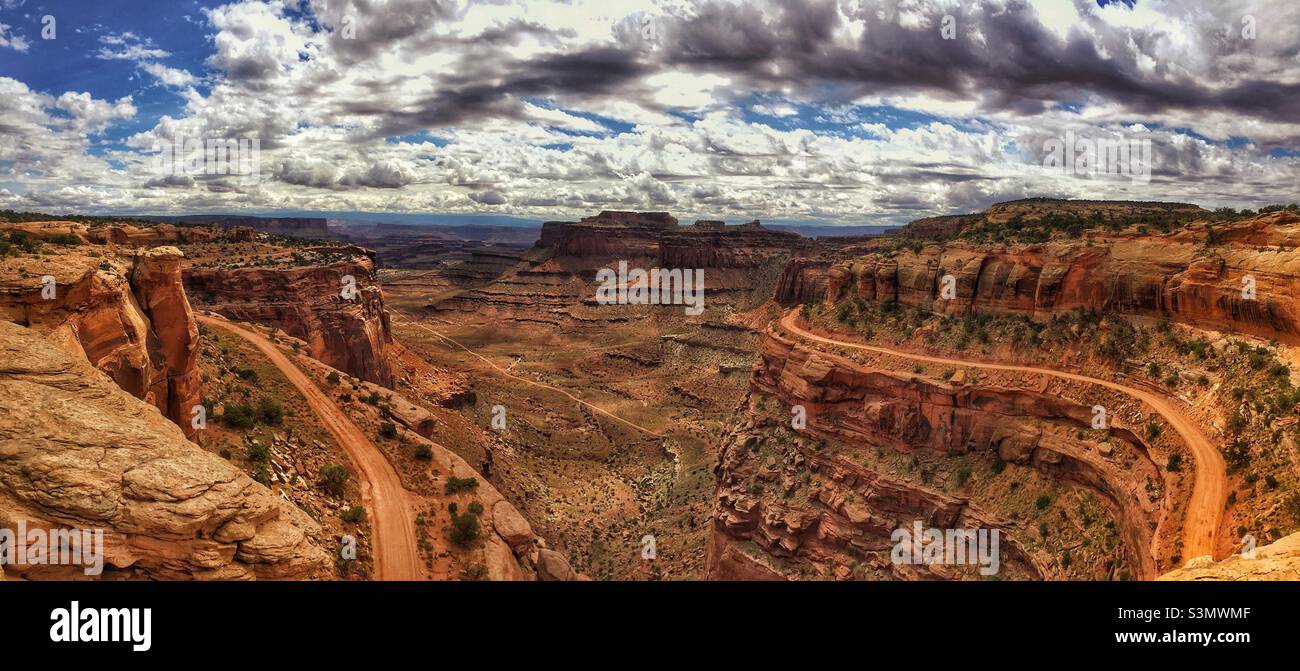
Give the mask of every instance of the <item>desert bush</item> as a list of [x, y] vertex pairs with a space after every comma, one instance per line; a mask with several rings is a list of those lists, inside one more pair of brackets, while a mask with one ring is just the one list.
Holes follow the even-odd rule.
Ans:
[[456, 546], [465, 547], [477, 540], [480, 534], [480, 527], [478, 516], [472, 512], [458, 513], [456, 504], [454, 502], [447, 505], [451, 520], [450, 539]]
[[462, 478], [450, 476], [445, 484], [444, 491], [448, 495], [477, 489], [479, 483], [477, 479], [472, 477], [468, 478]]
[[257, 414], [251, 407], [246, 404], [235, 403], [226, 405], [224, 412], [221, 418], [223, 423], [232, 428], [250, 428], [256, 425], [257, 419]]
[[263, 398], [260, 402], [258, 408], [258, 415], [263, 422], [270, 425], [280, 425], [284, 416], [284, 410], [279, 401], [271, 398]]
[[359, 523], [365, 521], [365, 510], [360, 506], [352, 506], [344, 511], [341, 515], [342, 522], [353, 524]]
[[346, 468], [338, 464], [334, 464], [321, 469], [320, 480], [321, 484], [327, 492], [335, 496], [342, 496], [345, 484], [349, 478], [349, 474]]

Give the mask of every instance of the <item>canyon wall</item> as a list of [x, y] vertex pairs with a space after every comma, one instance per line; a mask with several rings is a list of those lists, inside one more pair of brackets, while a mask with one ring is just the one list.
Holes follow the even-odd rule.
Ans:
[[[1035, 391], [949, 383], [865, 368], [848, 359], [812, 350], [772, 333], [766, 334], [750, 388], [776, 398], [780, 408], [805, 407], [807, 427], [791, 440], [772, 437], [773, 427], [749, 412], [733, 430], [720, 459], [710, 571], [714, 578], [753, 578], [767, 570], [789, 578], [774, 567], [797, 560], [830, 566], [869, 561], [888, 577], [911, 579], [925, 578], [878, 559], [880, 551], [889, 549], [889, 533], [914, 518], [945, 528], [1001, 526], [1010, 537], [1014, 578], [1060, 577], [1049, 561], [1029, 555], [1015, 543], [1016, 525], [964, 499], [896, 479], [852, 459], [854, 452], [877, 447], [903, 453], [921, 449], [950, 454], [988, 451], [1004, 462], [1026, 465], [1051, 478], [1093, 491], [1109, 504], [1124, 542], [1126, 556], [1140, 577], [1153, 577], [1152, 539], [1164, 514], [1163, 501], [1149, 497], [1150, 486], [1161, 486], [1163, 476], [1142, 440], [1121, 423], [1112, 422], [1103, 443], [1081, 431], [1090, 428], [1091, 406]], [[806, 495], [800, 493], [799, 477], [824, 475]], [[774, 484], [757, 495], [745, 486], [756, 478]], [[818, 447], [819, 440], [846, 446], [843, 455]], [[779, 457], [763, 454], [774, 445]]]
[[[54, 344], [36, 330], [0, 320], [0, 358], [7, 362], [0, 374], [0, 527], [14, 529], [21, 523], [29, 529], [102, 529], [105, 533], [105, 577], [220, 580], [265, 578], [282, 579], [325, 577], [328, 556], [314, 538], [321, 530], [306, 514], [245, 475], [237, 467], [189, 442], [179, 428], [150, 406], [117, 386], [106, 374]], [[28, 579], [70, 579], [83, 577], [83, 567], [38, 565], [6, 567], [8, 572]]]
[[[971, 311], [1017, 314], [1040, 318], [1077, 308], [1159, 317], [1205, 328], [1233, 330], [1300, 344], [1300, 217], [1293, 213], [1277, 212], [1216, 226], [1218, 241], [1207, 246], [1205, 232], [1190, 228], [1170, 233], [1089, 233], [1084, 240], [1060, 240], [1038, 245], [977, 245], [961, 242], [929, 244], [917, 251], [905, 249], [836, 262], [827, 270], [805, 260], [792, 261], [786, 269], [781, 300], [790, 303], [840, 300], [854, 293], [868, 301], [892, 302], [942, 313], [961, 314]], [[954, 277], [956, 296], [952, 301], [939, 298], [943, 276]], [[1249, 286], [1255, 290], [1252, 296], [1242, 291]]]
[[[374, 261], [358, 253], [332, 263], [285, 268], [247, 267], [224, 269], [191, 267], [184, 271], [184, 283], [195, 302], [230, 319], [274, 326], [305, 342], [308, 353], [315, 358], [357, 377], [386, 386], [392, 386], [392, 374], [387, 352], [392, 340], [388, 316], [375, 275]], [[348, 275], [356, 280], [356, 295], [350, 300], [343, 297], [344, 278]]]
[[[181, 283], [180, 266], [181, 252], [172, 246], [138, 251], [130, 257], [113, 257], [85, 247], [71, 247], [39, 260], [11, 258], [0, 261], [0, 318], [46, 334], [65, 349], [104, 372], [126, 391], [160, 409], [191, 437], [190, 410], [200, 399], [200, 381], [195, 359], [198, 341], [197, 328]], [[46, 277], [53, 283], [54, 296], [42, 292]]]

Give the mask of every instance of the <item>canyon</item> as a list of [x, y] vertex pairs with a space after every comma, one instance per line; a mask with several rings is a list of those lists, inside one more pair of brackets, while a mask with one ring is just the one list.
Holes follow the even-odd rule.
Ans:
[[[5, 484], [10, 521], [75, 524], [107, 519], [117, 546], [113, 568], [155, 577], [429, 578], [450, 579], [979, 580], [975, 567], [891, 561], [892, 533], [915, 522], [941, 529], [1000, 529], [1002, 580], [1206, 579], [1285, 576], [1297, 519], [1296, 428], [1291, 366], [1300, 329], [1296, 292], [1300, 215], [1287, 209], [1228, 216], [1185, 204], [1031, 199], [994, 205], [984, 212], [921, 219], [887, 235], [808, 238], [761, 224], [700, 220], [684, 226], [669, 213], [607, 211], [575, 221], [546, 221], [530, 247], [512, 229], [465, 236], [386, 223], [345, 233], [310, 221], [14, 222], [0, 227], [48, 249], [2, 259], [0, 301], [9, 340], [59, 356], [58, 373], [9, 370], [16, 383], [45, 378], [55, 393], [139, 404], [114, 430], [146, 432], [145, 445], [167, 445], [189, 475], [121, 490], [130, 502], [182, 500], [187, 476], [223, 483], [213, 492], [261, 500], [253, 518], [227, 518], [222, 498], [182, 525], [160, 512], [164, 531], [70, 501], [42, 501], [35, 486]], [[668, 305], [603, 305], [595, 296], [597, 273], [619, 265], [699, 269], [705, 281], [705, 310], [695, 316]], [[363, 570], [348, 573], [322, 551], [349, 534], [362, 539]], [[1255, 571], [1231, 560], [1245, 536], [1258, 537], [1272, 563]], [[315, 479], [335, 462], [352, 464], [344, 487], [323, 493]], [[279, 400], [294, 414], [266, 413], [248, 430], [228, 418]], [[104, 380], [74, 389], [65, 370], [80, 365]], [[190, 422], [195, 406], [214, 411], [214, 430]], [[11, 404], [2, 426], [20, 432], [26, 421]], [[476, 541], [450, 542], [468, 514]], [[90, 477], [74, 458], [58, 477]], [[13, 445], [17, 465], [41, 455]], [[74, 442], [103, 447], [102, 439], [79, 434]], [[123, 474], [143, 465], [124, 458]], [[55, 297], [40, 294], [53, 276]]]

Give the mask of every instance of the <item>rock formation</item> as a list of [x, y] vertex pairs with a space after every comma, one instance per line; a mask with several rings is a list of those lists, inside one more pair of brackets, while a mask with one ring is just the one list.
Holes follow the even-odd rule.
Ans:
[[553, 255], [592, 258], [654, 259], [660, 268], [755, 268], [776, 257], [787, 256], [807, 248], [812, 242], [795, 233], [764, 228], [758, 221], [729, 227], [718, 221], [702, 221], [690, 226], [679, 226], [676, 218], [666, 213], [651, 212], [647, 213], [603, 211], [597, 215], [574, 222], [545, 222], [537, 246], [551, 251]]
[[[1090, 232], [1085, 239], [1058, 239], [1042, 244], [977, 244], [961, 241], [927, 244], [919, 249], [879, 250], [853, 259], [834, 262], [829, 269], [804, 258], [787, 264], [780, 299], [787, 303], [840, 300], [854, 294], [868, 301], [893, 302], [956, 315], [974, 311], [1044, 317], [1078, 308], [1154, 317], [1165, 316], [1174, 321], [1210, 329], [1232, 330], [1299, 344], [1300, 340], [1300, 215], [1283, 211], [1215, 225], [1215, 240], [1208, 241], [1203, 229], [1192, 227], [1165, 234], [1136, 232]], [[944, 275], [955, 278], [956, 299], [942, 300], [939, 293]]]
[[[333, 262], [284, 268], [248, 267], [226, 269], [194, 267], [184, 270], [185, 284], [191, 297], [206, 308], [232, 319], [274, 326], [305, 342], [308, 353], [317, 359], [357, 377], [391, 387], [392, 377], [387, 351], [392, 339], [382, 294], [376, 279], [373, 260], [361, 253], [352, 253]], [[343, 298], [347, 277], [355, 280], [355, 293], [351, 299]]]
[[[906, 453], [920, 448], [951, 454], [992, 450], [1002, 462], [1028, 465], [1045, 474], [1093, 490], [1114, 509], [1131, 561], [1141, 575], [1152, 576], [1155, 570], [1149, 547], [1164, 510], [1148, 496], [1148, 483], [1162, 478], [1143, 441], [1126, 427], [1113, 423], [1109, 431], [1113, 452], [1105, 456], [1075, 434], [1091, 420], [1090, 406], [1027, 390], [949, 384], [862, 367], [845, 358], [811, 350], [771, 333], [763, 339], [759, 365], [755, 369], [751, 388], [778, 398], [780, 407], [804, 406], [807, 414], [806, 430], [785, 449], [784, 460], [765, 460], [754, 447], [772, 432], [755, 428], [763, 422], [743, 415], [725, 447], [718, 469], [718, 491], [710, 575], [720, 578], [754, 577], [755, 563], [778, 576], [777, 559], [801, 556], [819, 563], [845, 564], [868, 548], [888, 547], [888, 534], [911, 514], [941, 526], [991, 526], [996, 518], [961, 499], [903, 482], [815, 449], [809, 437], [827, 439], [859, 449], [869, 445]], [[807, 505], [798, 505], [797, 478], [808, 472], [830, 473], [829, 481], [816, 486]], [[1022, 560], [1019, 577], [1048, 577], [1051, 570], [1012, 545], [1012, 556]], [[755, 477], [774, 483], [758, 495], [744, 486]], [[734, 547], [748, 540], [763, 550], [762, 558]], [[912, 578], [886, 562], [881, 568], [899, 578]]]
[[[108, 376], [48, 341], [41, 333], [9, 322], [0, 324], [0, 410], [0, 526], [13, 529], [21, 522], [29, 529], [103, 529], [105, 533], [105, 575], [162, 579], [289, 579], [321, 577], [328, 555], [311, 539], [320, 529], [306, 514], [279, 498], [222, 459], [187, 441], [179, 428], [153, 408], [119, 388]], [[68, 578], [82, 575], [82, 567], [36, 565], [9, 567], [8, 572], [27, 578]]]
[[1256, 547], [1253, 555], [1237, 552], [1217, 562], [1208, 556], [1193, 558], [1182, 567], [1162, 575], [1157, 579], [1164, 581], [1193, 581], [1278, 580], [1293, 581], [1300, 580], [1300, 533], [1294, 533], [1269, 544]]
[[[86, 247], [71, 247], [58, 254], [28, 258], [10, 258], [0, 262], [0, 318], [49, 334], [51, 339], [110, 376], [123, 389], [160, 409], [192, 436], [190, 408], [200, 400], [200, 383], [195, 362], [197, 329], [180, 281], [180, 252], [173, 247], [153, 248], [122, 261]], [[48, 287], [52, 281], [53, 295], [42, 291]]]

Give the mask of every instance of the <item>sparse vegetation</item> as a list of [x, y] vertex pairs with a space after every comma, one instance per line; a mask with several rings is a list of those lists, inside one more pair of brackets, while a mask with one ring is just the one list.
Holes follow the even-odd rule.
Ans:
[[328, 493], [334, 496], [343, 496], [345, 485], [349, 478], [349, 474], [346, 468], [337, 464], [333, 464], [322, 469], [320, 473], [320, 484]]

